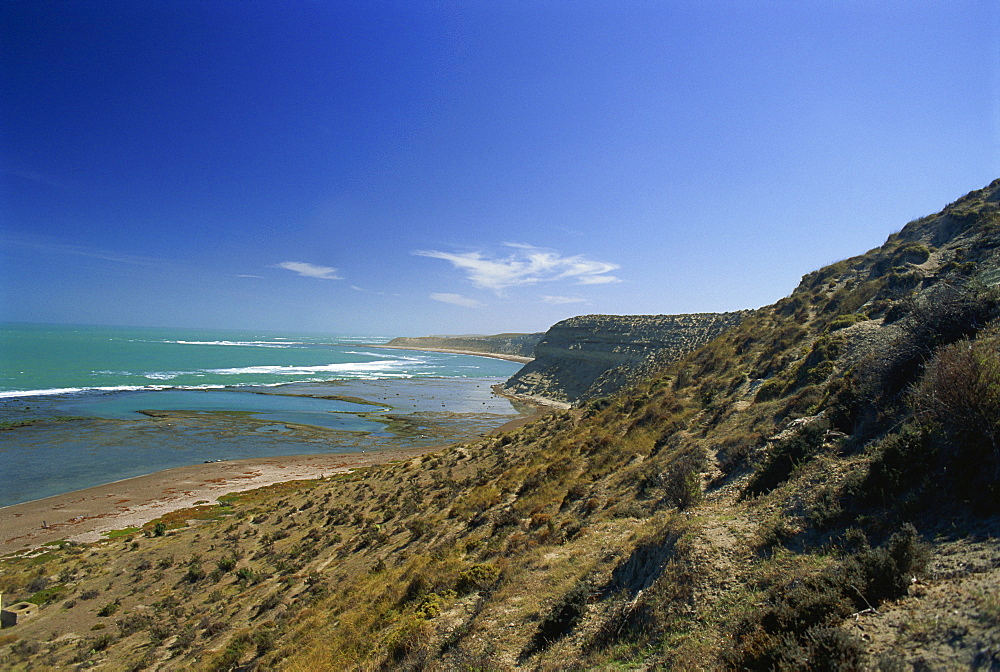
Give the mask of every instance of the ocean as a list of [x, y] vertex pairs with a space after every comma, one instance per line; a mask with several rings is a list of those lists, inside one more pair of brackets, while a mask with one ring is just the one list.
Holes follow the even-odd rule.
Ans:
[[0, 326], [0, 507], [183, 465], [215, 460], [439, 445], [474, 438], [532, 409], [493, 395], [489, 387], [510, 377], [521, 364], [478, 356], [365, 347], [387, 342], [388, 336], [299, 334], [270, 331], [236, 331], [22, 324], [4, 324]]

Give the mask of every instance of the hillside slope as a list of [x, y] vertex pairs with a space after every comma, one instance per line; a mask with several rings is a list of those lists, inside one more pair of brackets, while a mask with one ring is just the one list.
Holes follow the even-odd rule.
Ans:
[[36, 557], [3, 561], [3, 591], [48, 604], [4, 643], [2, 664], [10, 668], [104, 664], [110, 669], [758, 669], [1000, 669], [1000, 296], [1000, 185], [999, 181], [907, 226], [877, 249], [807, 275], [789, 297], [747, 316], [738, 326], [623, 391], [551, 414], [523, 428], [404, 463], [390, 464], [340, 477], [241, 495], [199, 514], [216, 520], [86, 548], [67, 546]]

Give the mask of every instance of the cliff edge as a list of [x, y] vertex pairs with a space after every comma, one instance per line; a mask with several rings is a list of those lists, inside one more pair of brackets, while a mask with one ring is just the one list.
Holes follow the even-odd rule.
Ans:
[[535, 347], [535, 360], [529, 363], [497, 390], [504, 394], [558, 406], [568, 407], [577, 402], [613, 393], [635, 380], [652, 367], [673, 361], [696, 349], [724, 331], [740, 323], [750, 311], [674, 315], [589, 315], [570, 318], [553, 325]]

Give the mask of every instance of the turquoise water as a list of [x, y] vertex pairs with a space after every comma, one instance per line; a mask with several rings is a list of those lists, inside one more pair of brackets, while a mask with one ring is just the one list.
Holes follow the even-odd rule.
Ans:
[[271, 385], [310, 381], [428, 377], [508, 377], [520, 366], [494, 359], [447, 354], [365, 348], [365, 344], [385, 343], [389, 337], [281, 333], [79, 326], [2, 324], [0, 328], [0, 397], [18, 397], [95, 390], [186, 388], [218, 388], [230, 386]]
[[179, 466], [215, 460], [430, 446], [471, 439], [531, 410], [491, 394], [490, 385], [507, 379], [521, 367], [516, 363], [476, 356], [369, 348], [364, 345], [387, 341], [386, 337], [32, 325], [0, 326], [0, 507]]

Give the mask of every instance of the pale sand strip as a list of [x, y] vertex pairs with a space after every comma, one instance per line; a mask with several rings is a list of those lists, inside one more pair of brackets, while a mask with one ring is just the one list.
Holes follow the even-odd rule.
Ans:
[[486, 357], [505, 360], [520, 363], [527, 363], [533, 361], [533, 358], [499, 353], [492, 353], [453, 349], [424, 347], [402, 346], [364, 344], [360, 347], [405, 350], [435, 352], [455, 354], [460, 354]]
[[213, 503], [221, 495], [288, 481], [319, 478], [361, 467], [407, 459], [443, 448], [437, 446], [412, 449], [245, 459], [184, 466], [38, 500], [0, 508], [0, 556], [64, 539], [84, 543], [100, 540], [103, 532], [140, 526], [165, 514], [206, 500]]

